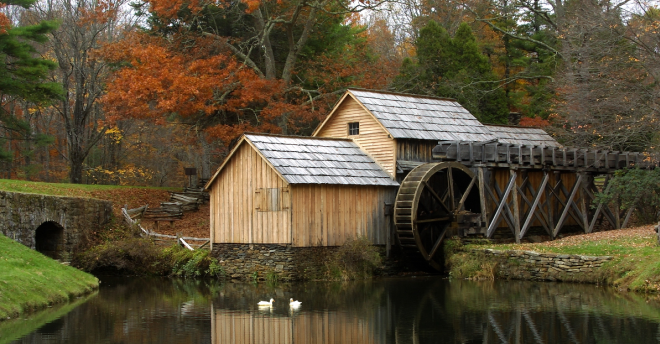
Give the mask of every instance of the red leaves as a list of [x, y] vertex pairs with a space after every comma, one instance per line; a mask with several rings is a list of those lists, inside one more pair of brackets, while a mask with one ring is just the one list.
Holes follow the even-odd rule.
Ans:
[[550, 122], [547, 120], [543, 119], [539, 117], [522, 117], [520, 121], [520, 126], [527, 127], [534, 127], [541, 128], [545, 127], [550, 126]]

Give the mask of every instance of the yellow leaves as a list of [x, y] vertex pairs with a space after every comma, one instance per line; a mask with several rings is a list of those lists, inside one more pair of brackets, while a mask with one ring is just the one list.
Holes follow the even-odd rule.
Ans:
[[105, 133], [114, 143], [119, 144], [123, 138], [123, 137], [122, 133], [120, 129], [116, 127], [110, 127], [112, 128], [106, 129]]

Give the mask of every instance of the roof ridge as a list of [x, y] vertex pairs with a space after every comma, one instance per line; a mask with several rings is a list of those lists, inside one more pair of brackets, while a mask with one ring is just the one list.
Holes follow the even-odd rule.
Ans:
[[449, 101], [458, 102], [457, 100], [453, 98], [424, 95], [408, 93], [383, 90], [377, 90], [361, 88], [353, 87], [346, 90], [350, 91], [352, 90], [386, 94], [397, 95], [416, 98], [443, 100]]
[[527, 129], [539, 129], [545, 131], [543, 128], [534, 126], [522, 126], [518, 125], [502, 124], [483, 124], [484, 126], [491, 127], [501, 127], [508, 128]]
[[262, 136], [275, 137], [283, 138], [302, 139], [320, 140], [335, 141], [343, 141], [352, 142], [354, 141], [348, 138], [340, 138], [318, 137], [313, 136], [291, 135], [277, 134], [269, 133], [244, 132], [243, 134], [246, 135]]

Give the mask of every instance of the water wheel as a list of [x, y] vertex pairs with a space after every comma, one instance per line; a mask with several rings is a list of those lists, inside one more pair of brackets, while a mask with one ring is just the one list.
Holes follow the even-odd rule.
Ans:
[[397, 237], [401, 247], [407, 250], [417, 250], [427, 262], [437, 270], [442, 270], [442, 258], [440, 253], [441, 243], [450, 230], [455, 230], [472, 225], [478, 220], [481, 213], [479, 195], [476, 175], [465, 166], [456, 162], [441, 162], [421, 165], [412, 170], [404, 179], [397, 194], [394, 212], [394, 219], [397, 231]]

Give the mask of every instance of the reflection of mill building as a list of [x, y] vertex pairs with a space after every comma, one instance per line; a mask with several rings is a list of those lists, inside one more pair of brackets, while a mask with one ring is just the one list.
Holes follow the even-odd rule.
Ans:
[[491, 237], [497, 232], [510, 232], [520, 239], [533, 227], [554, 238], [565, 225], [581, 226], [585, 231], [591, 230], [597, 217], [605, 215], [615, 228], [621, 226], [611, 211], [603, 209], [600, 214], [584, 207], [593, 195], [593, 175], [629, 165], [640, 157], [595, 151], [564, 149], [542, 129], [484, 125], [454, 100], [376, 91], [348, 90], [311, 137], [245, 134], [206, 186], [211, 192], [211, 240], [216, 248], [231, 245], [278, 244], [293, 247], [340, 246], [349, 238], [365, 236], [375, 244], [397, 243], [412, 250], [418, 250], [434, 266], [440, 242], [451, 229], [457, 234], [481, 234]]

